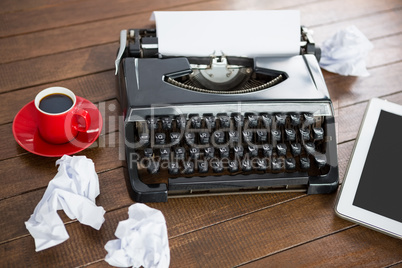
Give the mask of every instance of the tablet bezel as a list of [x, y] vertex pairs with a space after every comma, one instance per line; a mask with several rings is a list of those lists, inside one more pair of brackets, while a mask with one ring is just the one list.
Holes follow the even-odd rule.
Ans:
[[377, 125], [381, 111], [386, 111], [402, 117], [402, 106], [397, 104], [380, 99], [374, 98], [370, 100], [366, 110], [353, 151], [349, 163], [335, 207], [335, 211], [337, 215], [343, 218], [360, 224], [395, 237], [402, 239], [402, 223], [378, 214], [356, 206], [353, 203], [361, 177], [361, 176]]

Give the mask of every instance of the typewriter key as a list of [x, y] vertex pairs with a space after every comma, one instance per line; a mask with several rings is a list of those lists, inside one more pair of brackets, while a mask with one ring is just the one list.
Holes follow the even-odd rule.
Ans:
[[176, 132], [171, 132], [170, 135], [170, 140], [172, 143], [176, 143], [180, 142], [180, 133]]
[[228, 167], [229, 172], [237, 172], [238, 170], [238, 162], [233, 160], [231, 160], [230, 162], [229, 160]]
[[147, 169], [150, 174], [154, 174], [158, 173], [159, 169], [159, 162], [151, 160], [150, 160], [149, 164], [147, 168]]
[[189, 161], [188, 163], [187, 161], [184, 165], [184, 168], [183, 173], [187, 174], [191, 174], [194, 173], [194, 163]]
[[219, 148], [220, 156], [222, 158], [229, 157], [229, 148], [226, 146]]
[[215, 131], [213, 135], [214, 135], [214, 139], [215, 143], [220, 144], [225, 142], [225, 136], [223, 131]]
[[182, 116], [178, 116], [176, 119], [176, 123], [178, 128], [183, 129], [187, 128], [186, 127], [186, 118]]
[[292, 143], [291, 146], [291, 151], [293, 156], [295, 157], [299, 155], [300, 155], [301, 151], [301, 144], [299, 143]]
[[243, 126], [244, 122], [244, 116], [240, 114], [237, 114], [233, 116], [234, 122], [235, 122], [235, 126], [238, 128], [241, 128]]
[[166, 137], [165, 133], [156, 133], [155, 138], [155, 143], [159, 145], [165, 144], [165, 137]]
[[199, 152], [200, 154], [199, 149], [199, 148], [192, 147], [191, 149], [190, 147], [190, 157], [193, 159], [198, 159], [199, 157]]
[[269, 157], [272, 156], [273, 146], [270, 144], [265, 144], [262, 146], [263, 150], [263, 154], [265, 157]]
[[157, 123], [158, 119], [154, 117], [151, 117], [147, 119], [147, 122], [149, 129], [154, 129], [158, 128], [158, 124]]
[[296, 167], [296, 162], [294, 158], [290, 157], [286, 159], [285, 164], [287, 170], [294, 170]]
[[146, 148], [145, 147], [144, 152], [145, 157], [148, 157], [149, 158], [153, 156], [153, 149], [151, 148]]
[[277, 151], [279, 156], [285, 156], [286, 154], [287, 148], [286, 144], [282, 143], [278, 143], [276, 147], [277, 147]]
[[255, 127], [257, 127], [258, 121], [258, 116], [256, 115], [251, 115], [253, 114], [249, 115], [248, 116], [248, 126], [252, 128]]
[[142, 132], [139, 137], [139, 140], [142, 145], [143, 143], [143, 145], [148, 143], [149, 141], [149, 134], [146, 132]]
[[244, 149], [242, 145], [238, 145], [234, 147], [234, 151], [236, 156], [239, 157], [243, 157]]
[[324, 132], [323, 128], [319, 127], [320, 128], [316, 127], [314, 129], [313, 127], [314, 139], [317, 140], [322, 140], [323, 138]]
[[310, 133], [309, 129], [306, 129], [300, 128], [300, 133], [303, 141], [304, 140], [309, 140], [310, 138]]
[[208, 162], [204, 161], [203, 162], [199, 162], [198, 165], [198, 170], [200, 173], [204, 173], [208, 172]]
[[306, 151], [308, 152], [306, 153], [313, 154], [315, 151], [315, 147], [314, 143], [310, 142], [306, 142], [304, 146]]
[[253, 136], [252, 132], [248, 130], [245, 130], [241, 133], [243, 134], [243, 138], [245, 142], [249, 142], [251, 141]]
[[246, 158], [242, 160], [242, 170], [246, 172], [249, 171], [251, 171], [252, 167], [250, 160], [247, 158]]
[[179, 147], [175, 148], [175, 157], [179, 159], [184, 159], [185, 157], [185, 149], [182, 147]]
[[221, 161], [217, 159], [213, 159], [212, 161], [211, 159], [211, 167], [212, 165], [213, 172], [218, 173], [222, 172], [223, 170], [223, 166]]
[[200, 128], [201, 126], [201, 117], [197, 116], [193, 116], [192, 118], [191, 116], [191, 124], [193, 128]]
[[264, 124], [265, 127], [268, 128], [271, 126], [272, 122], [272, 120], [271, 115], [267, 114], [263, 114], [262, 116], [262, 120]]
[[210, 135], [209, 132], [203, 131], [199, 133], [199, 137], [201, 145], [202, 144], [208, 144], [209, 142]]
[[282, 157], [273, 157], [272, 160], [272, 170], [276, 171], [280, 171], [281, 170], [285, 167], [284, 160]]
[[225, 115], [220, 115], [219, 117], [220, 127], [223, 128], [228, 128], [230, 125], [230, 120], [229, 116]]
[[170, 155], [170, 148], [162, 148], [161, 147], [160, 152], [161, 159], [166, 160], [168, 160]]
[[300, 115], [298, 114], [292, 114], [290, 115], [291, 123], [294, 126], [296, 126], [300, 124]]
[[276, 129], [275, 129], [271, 130], [271, 132], [272, 140], [276, 141], [280, 141], [281, 139], [281, 131]]
[[266, 142], [267, 140], [267, 131], [265, 130], [258, 130], [257, 133], [257, 141], [260, 142]]
[[302, 169], [309, 169], [310, 167], [310, 162], [309, 158], [303, 157], [301, 158], [300, 159], [300, 165]]
[[314, 158], [319, 168], [320, 168], [326, 165], [327, 161], [326, 155], [324, 154], [319, 153], [315, 153], [314, 156]]
[[313, 124], [315, 120], [314, 119], [314, 118], [313, 114], [309, 113], [304, 113], [306, 114], [303, 114], [305, 120], [304, 121], [304, 126], [307, 126]]
[[264, 159], [257, 159], [256, 163], [257, 165], [257, 170], [261, 171], [265, 171], [267, 168], [267, 161]]
[[187, 144], [191, 145], [194, 144], [195, 140], [195, 136], [194, 132], [187, 132], [186, 134], [185, 132], [185, 137]]
[[168, 173], [171, 174], [178, 174], [179, 170], [179, 166], [178, 163], [174, 162], [170, 162], [168, 165]]
[[258, 155], [258, 147], [255, 145], [249, 145], [248, 148], [248, 152], [249, 152], [251, 157], [254, 157]]
[[236, 131], [229, 131], [229, 141], [232, 143], [237, 142], [239, 141], [238, 132]]
[[286, 117], [288, 117], [284, 114], [277, 114], [276, 116], [275, 114], [276, 124], [279, 125], [284, 125], [286, 121]]
[[287, 129], [289, 128], [285, 129], [285, 131], [286, 137], [288, 141], [294, 141], [296, 138], [296, 131], [293, 129]]
[[168, 130], [172, 128], [172, 118], [168, 117], [163, 117], [162, 120], [162, 125], [163, 129], [168, 129]]
[[207, 128], [211, 129], [214, 128], [215, 128], [215, 117], [213, 116], [207, 116], [206, 118], [205, 116], [205, 121]]
[[206, 147], [208, 148], [204, 148], [204, 157], [209, 158], [215, 157], [214, 156], [214, 147]]

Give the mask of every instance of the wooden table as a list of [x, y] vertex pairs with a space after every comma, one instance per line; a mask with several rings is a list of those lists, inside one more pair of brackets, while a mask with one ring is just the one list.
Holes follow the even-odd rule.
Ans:
[[[344, 175], [367, 102], [371, 97], [378, 97], [402, 104], [402, 50], [402, 2], [398, 0], [380, 0], [318, 1], [314, 0], [232, 1], [161, 0], [151, 1], [142, 0], [132, 1], [88, 0], [84, 1], [64, 0], [13, 1], [3, 0], [0, 4], [0, 118], [1, 145], [0, 150], [0, 267], [106, 267], [104, 244], [113, 238], [118, 222], [127, 218], [128, 208], [133, 202], [127, 193], [119, 144], [119, 116], [114, 73], [114, 63], [120, 29], [152, 27], [149, 18], [153, 10], [295, 9], [301, 10], [301, 22], [315, 31], [315, 39], [318, 44], [346, 26], [355, 25], [370, 39], [375, 46], [366, 59], [370, 77], [345, 77], [323, 71], [336, 111], [338, 154], [341, 182]], [[148, 205], [162, 211], [167, 222], [171, 256], [171, 267], [224, 267], [241, 266], [246, 267], [349, 266], [402, 267], [402, 241], [365, 228], [338, 218], [333, 209], [336, 193], [327, 195], [307, 195], [303, 193], [276, 193], [272, 194], [205, 197], [171, 199], [166, 203], [153, 203]], [[42, 196], [49, 181], [56, 175], [55, 158], [42, 157], [25, 151], [15, 142], [12, 132], [13, 118], [22, 107], [33, 99], [40, 90], [53, 85], [64, 86], [97, 105], [103, 115], [104, 125], [101, 135], [94, 145], [77, 154], [86, 156], [94, 161], [99, 176], [101, 193], [96, 202], [107, 210], [102, 228], [98, 231], [66, 217], [64, 213], [60, 213], [70, 237], [64, 244], [36, 253], [34, 242], [24, 225]]]

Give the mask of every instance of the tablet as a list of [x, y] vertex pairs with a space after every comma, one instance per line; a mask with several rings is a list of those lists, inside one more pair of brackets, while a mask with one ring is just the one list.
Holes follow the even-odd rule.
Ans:
[[369, 103], [365, 113], [346, 174], [335, 207], [336, 213], [341, 217], [395, 237], [402, 239], [402, 106], [380, 99], [372, 99]]

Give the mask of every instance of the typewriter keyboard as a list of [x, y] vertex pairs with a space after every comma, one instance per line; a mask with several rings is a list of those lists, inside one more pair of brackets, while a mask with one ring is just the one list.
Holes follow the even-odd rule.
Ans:
[[168, 179], [191, 177], [195, 176], [200, 177], [243, 174], [286, 173], [300, 172], [310, 175], [317, 175], [326, 174], [329, 170], [325, 149], [326, 138], [324, 117], [307, 113], [259, 114], [231, 114], [175, 116], [148, 117], [145, 121], [136, 122], [134, 137], [136, 151], [135, 160], [140, 178], [145, 183], [167, 183]]

